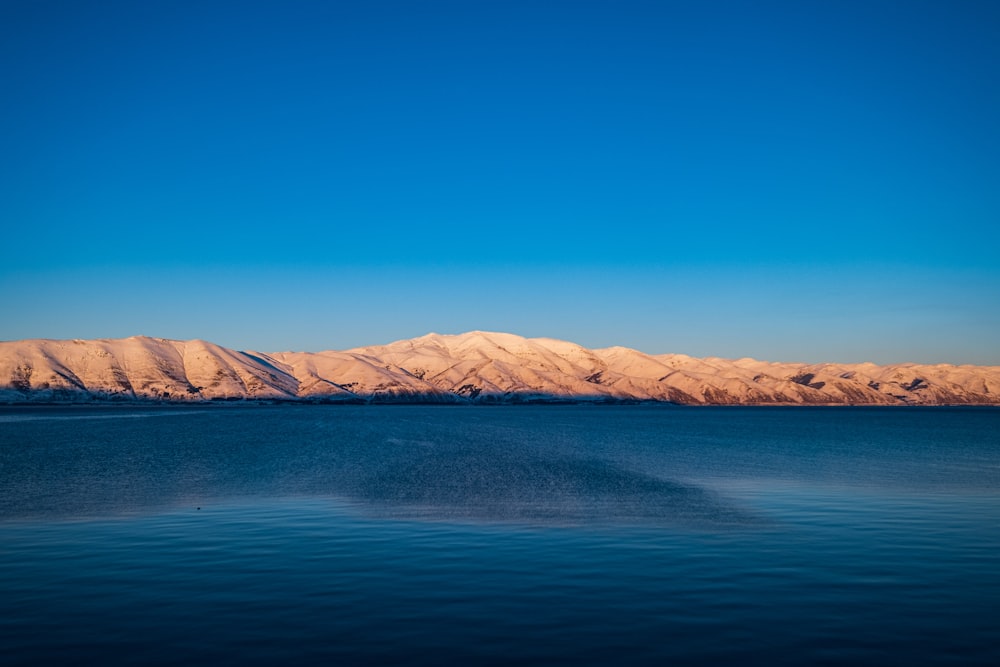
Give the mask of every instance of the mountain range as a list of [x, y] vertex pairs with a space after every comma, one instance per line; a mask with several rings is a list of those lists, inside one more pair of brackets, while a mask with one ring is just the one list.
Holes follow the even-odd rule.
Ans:
[[749, 359], [696, 358], [680, 354], [647, 354], [624, 347], [588, 349], [574, 343], [546, 338], [526, 338], [511, 334], [475, 331], [457, 335], [430, 334], [385, 345], [316, 353], [236, 351], [202, 340], [181, 341], [141, 336], [119, 339], [75, 340], [33, 339], [0, 343], [0, 403], [122, 401], [193, 402], [234, 400], [385, 403], [660, 402], [699, 405], [809, 404], [814, 405], [891, 405], [1000, 404], [1000, 366], [892, 364], [778, 363]]

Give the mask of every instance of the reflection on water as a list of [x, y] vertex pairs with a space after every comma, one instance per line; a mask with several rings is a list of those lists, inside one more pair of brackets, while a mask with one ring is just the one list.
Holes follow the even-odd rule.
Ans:
[[137, 410], [122, 411], [121, 409], [114, 410], [109, 408], [102, 412], [100, 408], [97, 408], [98, 412], [84, 412], [79, 408], [72, 410], [62, 409], [46, 406], [52, 413], [37, 407], [33, 409], [25, 408], [23, 413], [0, 413], [0, 424], [30, 421], [64, 421], [110, 419], [139, 419], [160, 416], [170, 416], [194, 414], [198, 414], [198, 411], [168, 410], [164, 408], [155, 412], [144, 412]]
[[799, 664], [1000, 663], [1000, 570], [1000, 410], [769, 409], [747, 410], [628, 407], [510, 407], [222, 406], [200, 410], [0, 408], [0, 633], [5, 664], [273, 664], [327, 662], [353, 664], [662, 664], [676, 662]]

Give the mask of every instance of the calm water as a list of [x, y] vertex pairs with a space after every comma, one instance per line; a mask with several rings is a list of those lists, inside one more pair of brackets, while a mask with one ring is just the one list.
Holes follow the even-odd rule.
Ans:
[[286, 664], [321, 661], [349, 664], [535, 663], [540, 664], [653, 664], [714, 661], [779, 664], [1000, 664], [1000, 409], [570, 407], [218, 406], [210, 408], [0, 408], [0, 644], [3, 664]]

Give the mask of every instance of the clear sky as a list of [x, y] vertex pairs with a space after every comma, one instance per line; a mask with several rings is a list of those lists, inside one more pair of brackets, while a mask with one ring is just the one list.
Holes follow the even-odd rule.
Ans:
[[330, 2], [2, 0], [0, 9], [0, 339], [149, 336], [206, 339], [235, 348], [267, 351], [341, 349], [422, 335], [484, 329], [571, 340], [590, 347], [625, 345], [647, 351], [794, 361], [1000, 363], [1000, 1], [560, 2]]

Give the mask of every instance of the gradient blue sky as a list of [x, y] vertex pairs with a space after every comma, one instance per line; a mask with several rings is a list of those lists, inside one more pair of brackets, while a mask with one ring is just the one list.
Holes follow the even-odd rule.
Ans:
[[620, 2], [108, 2], [0, 1], [0, 339], [150, 336], [207, 339], [234, 348], [272, 351], [338, 349], [422, 335], [485, 329], [572, 340], [591, 347], [621, 344], [652, 352], [809, 361], [1000, 363], [1000, 2]]

